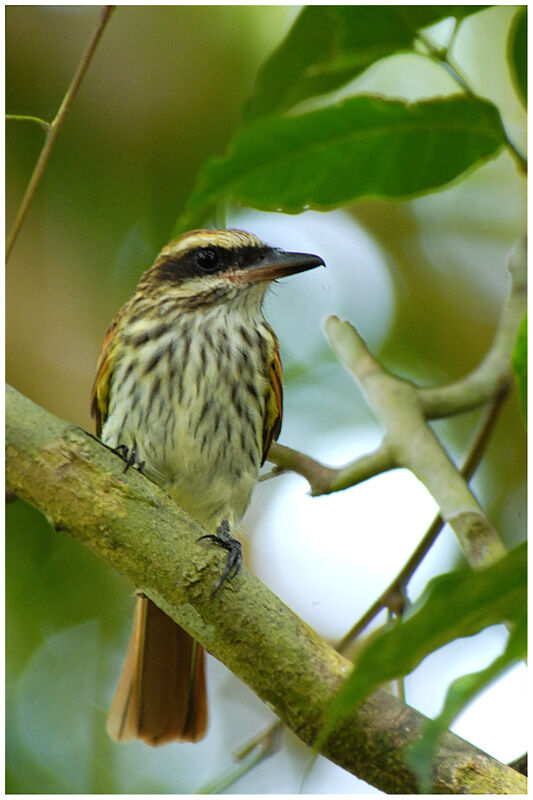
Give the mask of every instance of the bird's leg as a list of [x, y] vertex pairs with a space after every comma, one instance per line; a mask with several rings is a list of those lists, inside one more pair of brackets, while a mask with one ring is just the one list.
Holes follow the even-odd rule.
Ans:
[[241, 568], [242, 562], [242, 550], [241, 543], [230, 535], [230, 525], [228, 520], [223, 520], [218, 527], [216, 534], [207, 534], [200, 537], [199, 541], [203, 539], [208, 539], [228, 551], [228, 557], [226, 565], [212, 593], [213, 597], [226, 580], [235, 577]]
[[145, 465], [145, 460], [141, 462], [137, 461], [137, 456], [135, 448], [130, 449], [125, 445], [120, 445], [113, 451], [118, 454], [126, 463], [124, 470], [124, 474], [131, 467], [135, 467], [141, 474]]

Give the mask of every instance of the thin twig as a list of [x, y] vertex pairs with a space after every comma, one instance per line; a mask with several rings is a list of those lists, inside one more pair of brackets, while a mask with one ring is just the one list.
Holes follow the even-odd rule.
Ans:
[[447, 56], [451, 58], [451, 53], [455, 44], [455, 43], [460, 26], [460, 20], [456, 18], [454, 20], [454, 26], [451, 34], [445, 51]]
[[304, 795], [306, 792], [306, 785], [309, 778], [312, 770], [318, 758], [319, 753], [313, 748], [311, 754], [307, 762], [302, 774], [299, 787], [299, 794]]
[[20, 205], [6, 244], [6, 262], [10, 254], [34, 196], [45, 170], [57, 138], [76, 95], [106, 25], [115, 6], [104, 6], [101, 10], [98, 23], [87, 46], [72, 80], [54, 120], [50, 123], [46, 139]]
[[[425, 420], [441, 419], [481, 407], [502, 392], [508, 391], [514, 380], [511, 365], [511, 355], [526, 307], [527, 284], [527, 244], [525, 239], [520, 241], [510, 257], [508, 266], [512, 279], [512, 288], [506, 304], [502, 312], [492, 345], [480, 364], [470, 373], [454, 383], [427, 388], [414, 386], [408, 382], [397, 379], [393, 390], [409, 392], [411, 396], [410, 402], [420, 406]], [[267, 459], [278, 467], [269, 477], [291, 470], [307, 478], [313, 497], [347, 488], [396, 466], [408, 466], [405, 462], [396, 458], [390, 442], [386, 437], [376, 450], [340, 467], [328, 466], [297, 450], [273, 442]], [[374, 382], [383, 370], [361, 341], [358, 356], [357, 372], [364, 377], [364, 373], [371, 372]]]
[[313, 494], [320, 494], [328, 490], [327, 488], [337, 476], [338, 470], [323, 464], [309, 456], [277, 442], [273, 442], [270, 448], [267, 458], [268, 461], [275, 464], [279, 471], [293, 470], [304, 477], [308, 480]]
[[[423, 538], [401, 570], [376, 601], [343, 637], [336, 648], [342, 654], [384, 608], [388, 608], [397, 613], [405, 599], [405, 593], [406, 587], [412, 576], [434, 543], [444, 525], [442, 517], [438, 514], [434, 519]], [[475, 435], [461, 469], [461, 474], [468, 480], [472, 477], [484, 453], [489, 441], [506, 394], [502, 392], [487, 404]]]
[[[427, 36], [420, 32], [416, 34], [420, 42], [427, 48], [428, 52], [422, 54], [442, 66], [465, 93], [475, 101], [479, 101], [480, 97], [476, 93], [470, 85], [467, 79], [462, 73], [459, 67], [451, 58], [450, 51], [456, 31], [453, 32], [452, 38], [446, 48], [442, 49], [436, 47]], [[527, 175], [527, 160], [514, 143], [512, 142], [504, 128], [504, 135], [507, 146], [514, 157], [521, 172]]]
[[6, 121], [26, 121], [38, 124], [41, 127], [47, 132], [50, 130], [51, 124], [47, 121], [35, 116], [28, 115], [6, 114], [5, 117]]
[[289, 471], [293, 471], [305, 477], [309, 483], [311, 496], [317, 496], [334, 492], [351, 487], [372, 477], [394, 468], [396, 465], [387, 446], [383, 442], [375, 451], [366, 454], [339, 468], [331, 467], [320, 462], [305, 454], [274, 441], [266, 458], [270, 462], [276, 464], [276, 468], [258, 480], [267, 480]]
[[399, 699], [404, 703], [406, 702], [405, 681], [403, 676], [401, 676], [395, 681], [396, 685], [396, 694]]
[[258, 483], [267, 481], [280, 476], [287, 473], [290, 470], [277, 467], [275, 467], [267, 473], [266, 473], [258, 477], [257, 481]]
[[325, 330], [332, 349], [361, 387], [370, 406], [385, 429], [384, 439], [397, 465], [408, 469], [422, 482], [438, 504], [442, 516], [454, 531], [470, 565], [479, 568], [487, 566], [505, 553], [501, 540], [444, 447], [426, 420], [417, 387], [393, 375], [378, 364], [354, 326], [331, 315], [325, 322]]
[[252, 769], [258, 765], [266, 757], [263, 750], [259, 748], [252, 753], [249, 758], [233, 767], [225, 773], [206, 784], [196, 791], [195, 794], [221, 794]]
[[[353, 486], [379, 474], [382, 474], [396, 467], [397, 465], [392, 452], [385, 442], [382, 442], [378, 448], [372, 452], [359, 457], [343, 467], [336, 470], [336, 476], [333, 480], [329, 488], [329, 492], [336, 492]], [[314, 490], [310, 494], [315, 495]]]
[[508, 268], [511, 278], [511, 290], [501, 314], [499, 322], [491, 346], [482, 360], [470, 373], [454, 383], [418, 389], [418, 396], [423, 408], [426, 419], [441, 419], [480, 406], [502, 391], [506, 391], [515, 383], [511, 363], [511, 355], [514, 349], [522, 320], [527, 309], [527, 242], [524, 237], [518, 241], [508, 260]]
[[277, 720], [265, 731], [248, 742], [234, 754], [234, 758], [240, 763], [213, 781], [203, 786], [195, 794], [219, 794], [226, 790], [247, 773], [279, 750], [279, 741], [284, 724], [281, 720]]
[[446, 69], [452, 78], [460, 87], [465, 93], [473, 99], [477, 99], [475, 92], [470, 86], [468, 82], [459, 69], [452, 66], [449, 60], [449, 50], [450, 44], [444, 48], [439, 48], [423, 33], [419, 31], [416, 35], [418, 39], [426, 48], [427, 52], [422, 54]]
[[[400, 675], [392, 684], [395, 689], [396, 696], [404, 703], [406, 702], [406, 697], [404, 676]], [[397, 617], [390, 607], [387, 612], [387, 627], [389, 627], [395, 622], [397, 623], [401, 621], [405, 608], [404, 604], [402, 607], [397, 615]]]

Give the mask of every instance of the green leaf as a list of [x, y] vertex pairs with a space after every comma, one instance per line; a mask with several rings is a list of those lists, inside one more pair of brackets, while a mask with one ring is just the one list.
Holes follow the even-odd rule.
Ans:
[[520, 405], [524, 421], [527, 423], [527, 314], [525, 314], [521, 322], [514, 349], [512, 359], [512, 363], [517, 384]]
[[511, 632], [504, 653], [483, 670], [463, 676], [455, 680], [449, 687], [443, 708], [438, 717], [426, 724], [421, 736], [411, 746], [406, 754], [406, 762], [419, 779], [419, 793], [426, 794], [431, 792], [432, 762], [439, 739], [463, 710], [478, 694], [506, 672], [515, 664], [527, 657], [527, 624], [525, 609], [523, 616]]
[[498, 111], [491, 103], [460, 95], [412, 103], [373, 96], [358, 96], [329, 107], [292, 117], [270, 117], [255, 122], [237, 132], [224, 157], [210, 159], [201, 169], [180, 227], [186, 229], [202, 222], [206, 215], [222, 198], [262, 210], [297, 213], [307, 208], [326, 210], [347, 204], [365, 196], [398, 197], [414, 196], [444, 186], [473, 166], [494, 156], [506, 139]]
[[507, 57], [511, 75], [515, 88], [520, 99], [525, 108], [527, 108], [527, 7], [522, 7], [515, 16], [509, 33], [507, 49]]
[[319, 746], [327, 737], [340, 717], [350, 712], [381, 684], [409, 673], [428, 655], [456, 638], [474, 635], [486, 627], [494, 624], [522, 619], [526, 606], [527, 546], [523, 543], [509, 552], [495, 564], [478, 572], [464, 571], [445, 574], [431, 581], [407, 619], [375, 635], [361, 653], [352, 670], [330, 707], [325, 727], [319, 738]]
[[255, 92], [244, 110], [247, 119], [285, 110], [305, 99], [337, 89], [356, 77], [379, 59], [396, 53], [410, 50], [418, 30], [448, 17], [454, 17], [458, 20], [485, 8], [481, 6], [374, 6], [356, 5], [332, 6], [308, 6], [302, 10], [284, 41], [262, 67], [257, 78]]

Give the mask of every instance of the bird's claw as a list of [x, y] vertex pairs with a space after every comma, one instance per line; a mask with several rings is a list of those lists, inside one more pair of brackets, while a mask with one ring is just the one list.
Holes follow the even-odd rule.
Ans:
[[124, 470], [124, 474], [132, 467], [136, 468], [142, 474], [145, 465], [145, 461], [138, 462], [135, 448], [130, 449], [124, 445], [119, 445], [114, 452], [118, 454], [126, 463]]
[[240, 542], [231, 536], [230, 531], [230, 527], [228, 521], [224, 520], [219, 526], [216, 534], [206, 534], [200, 537], [198, 541], [207, 539], [228, 551], [228, 558], [224, 569], [213, 591], [211, 597], [215, 596], [218, 591], [227, 579], [233, 579], [238, 573], [242, 564], [242, 547]]

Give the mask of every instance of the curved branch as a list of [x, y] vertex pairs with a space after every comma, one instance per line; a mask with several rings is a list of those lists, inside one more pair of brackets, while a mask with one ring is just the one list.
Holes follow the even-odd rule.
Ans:
[[[512, 384], [511, 354], [515, 344], [519, 326], [526, 309], [526, 285], [527, 281], [526, 240], [521, 239], [509, 260], [509, 269], [511, 276], [511, 292], [502, 314], [492, 346], [480, 365], [468, 375], [453, 384], [429, 388], [417, 387], [388, 375], [371, 355], [362, 340], [357, 344], [359, 363], [350, 367], [360, 378], [368, 373], [384, 373], [389, 378], [412, 388], [412, 399], [419, 404], [425, 420], [444, 418], [474, 409], [507, 392]], [[268, 453], [268, 461], [275, 464], [280, 470], [293, 470], [308, 480], [313, 496], [337, 491], [359, 483], [379, 473], [404, 464], [397, 464], [385, 440], [375, 452], [361, 457], [340, 468], [329, 467], [298, 451], [275, 442]]]
[[509, 259], [508, 266], [511, 279], [511, 291], [502, 313], [493, 342], [484, 359], [471, 373], [455, 383], [437, 387], [417, 389], [427, 419], [434, 419], [446, 417], [476, 408], [502, 392], [507, 392], [512, 384], [513, 378], [511, 363], [511, 355], [515, 345], [519, 327], [527, 307], [527, 243], [525, 238], [519, 241]]
[[[231, 586], [211, 600], [210, 594], [222, 566], [223, 554], [197, 541], [203, 530], [159, 488], [137, 473], [124, 475], [122, 461], [89, 434], [57, 419], [9, 387], [6, 393], [6, 477], [10, 488], [45, 514], [52, 525], [71, 534], [131, 580], [260, 696], [303, 741], [311, 745], [322, 725], [326, 707], [351, 666], [250, 573], [244, 569]], [[415, 793], [415, 780], [403, 763], [403, 749], [417, 734], [426, 718], [385, 691], [380, 689], [333, 733], [322, 753], [349, 771], [388, 793]], [[525, 778], [453, 734], [447, 732], [441, 743], [435, 771], [435, 792], [524, 793]]]
[[424, 484], [439, 506], [441, 515], [454, 531], [470, 565], [476, 568], [487, 566], [505, 553], [504, 548], [496, 532], [486, 518], [478, 502], [426, 420], [416, 386], [388, 373], [372, 356], [355, 328], [349, 323], [332, 316], [326, 320], [325, 328], [331, 347], [341, 361], [360, 383], [370, 405], [386, 430], [385, 439], [396, 464], [408, 469]]
[[289, 447], [282, 445], [278, 442], [273, 442], [268, 452], [267, 459], [270, 463], [274, 463], [280, 472], [287, 470], [291, 470], [296, 472], [306, 478], [310, 485], [312, 494], [321, 494], [326, 492], [337, 474], [337, 470], [321, 463], [311, 457]]
[[504, 554], [503, 545], [459, 472], [427, 423], [430, 420], [458, 414], [505, 396], [512, 385], [511, 357], [520, 324], [526, 309], [527, 259], [526, 240], [521, 239], [510, 258], [511, 292], [503, 311], [493, 343], [486, 356], [475, 370], [454, 384], [431, 388], [421, 388], [388, 372], [371, 354], [354, 326], [333, 316], [326, 320], [325, 329], [331, 348], [361, 385], [369, 402], [386, 431], [382, 444], [375, 452], [362, 457], [343, 467], [334, 469], [326, 466], [297, 451], [278, 445], [272, 448], [268, 459], [283, 469], [291, 469], [301, 474], [309, 480], [312, 495], [324, 494], [347, 488], [376, 474], [395, 467], [406, 467], [424, 484], [439, 505], [443, 519], [453, 528], [469, 563], [476, 568], [486, 566]]
[[267, 460], [275, 464], [280, 473], [287, 470], [292, 470], [306, 478], [309, 482], [312, 496], [317, 496], [342, 490], [368, 479], [376, 475], [394, 468], [395, 464], [392, 455], [384, 443], [376, 450], [360, 457], [340, 468], [336, 468], [325, 465], [298, 451], [277, 442], [273, 442], [268, 453]]
[[[342, 638], [336, 648], [340, 653], [344, 652], [354, 639], [358, 637], [384, 608], [397, 614], [401, 613], [405, 605], [407, 585], [416, 570], [436, 540], [445, 523], [439, 513], [433, 520], [422, 539], [400, 571], [372, 605]], [[461, 468], [461, 473], [468, 481], [472, 477], [481, 459], [495, 425], [504, 398], [503, 394], [498, 396], [488, 404], [478, 426], [477, 432], [470, 446], [464, 463]]]

